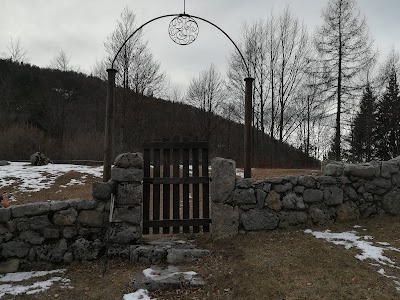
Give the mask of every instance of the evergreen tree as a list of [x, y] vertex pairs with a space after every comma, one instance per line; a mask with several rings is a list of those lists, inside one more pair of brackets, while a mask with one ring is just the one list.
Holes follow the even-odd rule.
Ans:
[[351, 147], [350, 152], [351, 159], [358, 162], [365, 162], [370, 161], [375, 156], [374, 133], [376, 125], [376, 99], [372, 92], [370, 84], [368, 83], [363, 93], [360, 105], [360, 110], [357, 115], [353, 122], [350, 144]]
[[387, 88], [381, 100], [378, 104], [378, 108], [376, 121], [377, 123], [376, 130], [377, 152], [379, 158], [385, 160], [393, 158], [400, 155], [400, 106], [399, 87], [397, 81], [397, 75], [395, 69], [392, 68]]

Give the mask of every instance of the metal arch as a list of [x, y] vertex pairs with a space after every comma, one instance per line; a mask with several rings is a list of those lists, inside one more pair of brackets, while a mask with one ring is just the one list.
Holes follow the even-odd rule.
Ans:
[[248, 66], [244, 57], [239, 48], [236, 44], [227, 33], [218, 26], [210, 21], [207, 20], [203, 18], [191, 15], [185, 14], [173, 14], [163, 15], [152, 19], [143, 24], [134, 31], [124, 42], [119, 49], [114, 58], [111, 65], [111, 69], [114, 69], [114, 64], [119, 54], [128, 41], [140, 30], [145, 26], [150, 23], [157, 20], [167, 17], [187, 16], [190, 17], [201, 20], [213, 26], [223, 33], [232, 43], [233, 44], [240, 55], [245, 66], [247, 71], [248, 77], [250, 77], [250, 74]]

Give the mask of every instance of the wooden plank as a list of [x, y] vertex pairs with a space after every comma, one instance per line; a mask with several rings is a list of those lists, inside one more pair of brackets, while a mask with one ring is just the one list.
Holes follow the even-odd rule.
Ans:
[[[171, 218], [170, 213], [170, 184], [168, 183], [163, 183], [163, 220], [169, 219]], [[163, 152], [163, 177], [170, 177], [170, 162], [171, 164], [170, 153], [171, 151], [168, 149], [164, 149]], [[163, 234], [166, 234], [170, 233], [170, 227], [163, 227]], [[164, 179], [166, 178], [161, 178]]]
[[[190, 209], [190, 202], [189, 195], [190, 197], [189, 190], [189, 184], [185, 183], [183, 185], [183, 219], [189, 219]], [[183, 158], [183, 177], [189, 178], [189, 153], [190, 155], [189, 149], [184, 149], [182, 150]], [[184, 226], [183, 229], [183, 233], [188, 233], [190, 232], [190, 228], [188, 226]]]
[[207, 226], [211, 223], [211, 219], [192, 219], [184, 220], [186, 219], [178, 220], [180, 219], [176, 220], [171, 219], [173, 220], [151, 220], [143, 221], [143, 228], [158, 227], [170, 227], [175, 226], [173, 227], [188, 226]]
[[[180, 185], [174, 182], [173, 187], [173, 219], [180, 219]], [[178, 178], [180, 174], [179, 170], [180, 154], [180, 150], [178, 149], [173, 149], [173, 177]], [[176, 227], [173, 227], [173, 233], [179, 233], [179, 227], [174, 226]]]
[[[159, 220], [160, 218], [160, 184], [153, 184], [153, 220]], [[153, 173], [154, 171], [153, 177], [155, 178], [160, 177], [160, 149], [154, 149], [153, 152], [153, 162], [154, 168]], [[157, 227], [153, 227], [153, 234], [159, 234], [159, 228]]]
[[198, 148], [196, 149], [208, 148], [208, 142], [198, 141], [156, 141], [154, 142], [145, 142], [144, 144], [144, 148], [157, 149], [189, 149]]
[[[145, 183], [144, 181], [143, 186], [143, 221], [148, 221], [150, 216], [150, 183]], [[148, 149], [144, 149], [144, 174], [145, 178], [150, 176], [150, 150]], [[149, 229], [147, 228], [143, 228], [143, 234], [147, 234], [149, 233]]]
[[[194, 182], [192, 186], [193, 206], [193, 218], [198, 220], [199, 216], [199, 183], [195, 182]], [[198, 179], [199, 177], [199, 150], [197, 149], [192, 149], [192, 173], [193, 179]], [[198, 226], [194, 226], [193, 229], [193, 233], [197, 233], [200, 231]], [[208, 181], [208, 177], [202, 177], [207, 179], [207, 183]]]
[[[206, 219], [210, 218], [209, 199], [209, 183], [205, 183], [202, 185], [203, 199], [203, 215], [202, 217]], [[208, 167], [208, 163], [209, 159], [208, 154], [208, 148], [204, 148], [203, 150], [202, 148], [202, 176], [208, 176], [209, 172]], [[204, 226], [203, 228], [203, 232], [209, 232], [210, 230], [209, 226]]]

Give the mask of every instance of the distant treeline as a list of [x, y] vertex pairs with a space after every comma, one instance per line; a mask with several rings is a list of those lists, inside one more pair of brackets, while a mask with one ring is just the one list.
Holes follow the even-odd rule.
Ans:
[[[70, 71], [66, 72], [13, 62], [9, 60], [0, 60], [0, 158], [10, 160], [28, 159], [29, 155], [37, 151], [43, 151], [49, 158], [57, 160], [83, 159], [94, 160], [103, 160], [103, 142], [105, 114], [106, 83], [98, 78]], [[183, 136], [204, 139], [203, 131], [195, 120], [204, 117], [204, 111], [185, 104], [168, 101], [139, 94], [130, 90], [117, 88], [116, 93], [114, 135], [114, 155], [126, 151], [142, 151], [142, 142], [150, 140], [157, 140], [178, 136]], [[255, 139], [254, 150], [254, 165], [261, 167], [297, 168], [304, 167], [316, 167], [319, 161], [308, 157], [301, 151], [285, 143], [281, 143], [259, 132], [254, 132]], [[242, 166], [243, 154], [243, 125], [225, 119], [213, 114], [210, 122], [215, 129], [209, 137], [211, 157], [220, 156], [233, 159]]]

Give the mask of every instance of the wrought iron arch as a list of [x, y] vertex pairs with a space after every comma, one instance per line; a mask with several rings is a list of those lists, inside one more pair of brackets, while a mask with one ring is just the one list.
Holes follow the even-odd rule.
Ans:
[[[244, 79], [245, 83], [245, 110], [244, 151], [244, 177], [246, 178], [251, 177], [251, 168], [252, 136], [251, 124], [252, 118], [252, 87], [254, 79], [251, 78], [249, 69], [245, 59], [239, 48], [229, 35], [217, 25], [206, 19], [197, 16], [189, 15], [184, 12], [183, 14], [173, 14], [163, 15], [152, 19], [146, 22], [139, 27], [125, 40], [112, 60], [111, 68], [107, 69], [108, 75], [107, 91], [105, 132], [104, 147], [104, 158], [103, 181], [108, 181], [111, 176], [111, 157], [112, 149], [113, 113], [114, 100], [115, 82], [115, 76], [117, 72], [114, 68], [114, 64], [118, 56], [128, 41], [139, 31], [148, 24], [157, 20], [168, 17], [180, 17], [192, 19], [197, 19], [207, 23], [218, 29], [221, 32], [230, 40], [238, 52], [246, 69], [248, 77]], [[192, 43], [191, 42], [185, 43], [186, 44]]]

